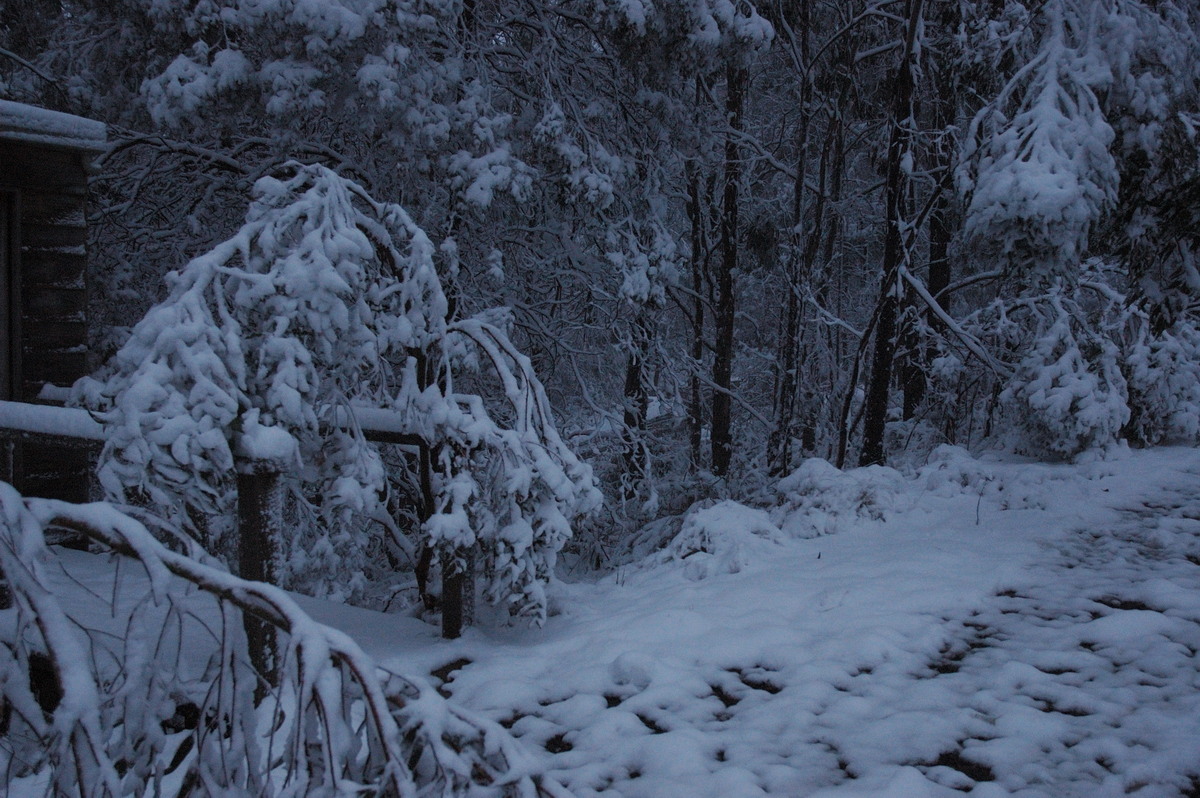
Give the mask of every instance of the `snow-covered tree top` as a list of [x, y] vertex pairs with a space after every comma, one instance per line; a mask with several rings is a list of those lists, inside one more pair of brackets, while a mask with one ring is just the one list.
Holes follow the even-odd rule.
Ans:
[[47, 144], [90, 152], [99, 152], [107, 148], [107, 128], [102, 122], [13, 101], [0, 100], [0, 140], [39, 144]]

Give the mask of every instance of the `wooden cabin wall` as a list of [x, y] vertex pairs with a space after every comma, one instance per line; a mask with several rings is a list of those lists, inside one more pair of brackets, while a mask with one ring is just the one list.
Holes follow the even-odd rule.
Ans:
[[[44, 382], [67, 387], [87, 372], [87, 337], [86, 222], [87, 176], [83, 156], [79, 152], [0, 141], [0, 198], [8, 201], [17, 223], [10, 251], [13, 268], [10, 289], [13, 295], [12, 313], [18, 347], [14, 347], [14, 399], [35, 402]], [[90, 468], [86, 449], [27, 443], [17, 444], [13, 459], [14, 482], [21, 492], [79, 502], [87, 499]]]

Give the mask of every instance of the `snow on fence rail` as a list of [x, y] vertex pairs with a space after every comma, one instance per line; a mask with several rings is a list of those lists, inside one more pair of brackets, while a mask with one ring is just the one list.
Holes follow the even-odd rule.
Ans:
[[[47, 439], [104, 442], [103, 426], [87, 410], [0, 400], [0, 438]], [[339, 427], [356, 423], [370, 441], [416, 446], [424, 442], [422, 438], [406, 430], [406, 419], [400, 414], [389, 410], [372, 407], [353, 407], [353, 417], [343, 410], [336, 414], [335, 422]]]
[[[0, 482], [0, 564], [14, 601], [0, 629], [0, 766], [11, 787], [25, 785], [48, 793], [86, 796], [218, 794], [227, 795], [311, 795], [482, 796], [565, 798], [566, 789], [536, 772], [516, 742], [499, 725], [472, 716], [441, 698], [429, 685], [378, 668], [348, 635], [314, 621], [283, 590], [224, 572], [192, 538], [164, 526], [171, 548], [153, 537], [142, 522], [106, 504], [80, 505], [22, 497], [10, 486]], [[107, 635], [72, 617], [74, 607], [51, 590], [55, 556], [45, 542], [46, 529], [67, 528], [121, 557], [140, 564], [150, 584], [133, 603], [124, 635]], [[281, 633], [275, 681], [256, 699], [265, 676], [252, 666], [238, 615], [252, 615]], [[186, 616], [194, 617], [198, 594], [215, 607], [201, 642], [183, 640]], [[209, 659], [200, 678], [184, 678], [181, 652], [199, 648]], [[118, 581], [112, 584], [113, 608], [129, 586]], [[86, 603], [105, 600], [99, 593], [89, 593]]]
[[[237, 564], [241, 577], [267, 583], [275, 582], [274, 567], [279, 558], [283, 529], [283, 492], [282, 473], [289, 463], [260, 438], [246, 437], [233, 448], [237, 454], [238, 534]], [[0, 439], [27, 440], [61, 444], [65, 442], [104, 442], [104, 427], [87, 410], [0, 400]], [[338, 426], [358, 425], [367, 439], [379, 442], [415, 446], [424, 442], [420, 437], [406, 431], [404, 418], [399, 414], [374, 407], [354, 407], [352, 415], [344, 409], [335, 414], [333, 423]], [[273, 660], [274, 636], [266, 623], [251, 614], [245, 617], [245, 632], [249, 640], [251, 660], [262, 673], [270, 674]]]
[[102, 442], [104, 438], [103, 427], [87, 410], [0, 400], [0, 437], [31, 439], [68, 440]]

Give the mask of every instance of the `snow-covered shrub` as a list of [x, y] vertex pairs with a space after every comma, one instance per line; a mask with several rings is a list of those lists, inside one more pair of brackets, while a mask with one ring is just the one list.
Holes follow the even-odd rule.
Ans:
[[[138, 521], [105, 504], [75, 505], [20, 497], [9, 485], [0, 482], [0, 568], [13, 598], [0, 635], [0, 704], [6, 729], [0, 751], [0, 770], [13, 794], [79, 795], [83, 798], [136, 795], [179, 796], [426, 795], [524, 798], [563, 794], [554, 782], [537, 774], [526, 754], [504, 729], [448, 703], [428, 684], [379, 669], [348, 635], [314, 621], [282, 590], [229, 575], [191, 539], [165, 526], [174, 548], [163, 545]], [[122, 559], [102, 597], [53, 574], [59, 566], [43, 532], [51, 527], [68, 528]], [[273, 675], [252, 669], [242, 624], [247, 611], [279, 631], [281, 641]], [[117, 635], [94, 625], [96, 610], [119, 628]], [[58, 596], [52, 588], [73, 585]]]
[[1022, 461], [1006, 462], [979, 459], [960, 446], [944, 445], [938, 447], [931, 453], [928, 463], [917, 471], [916, 482], [926, 491], [934, 495], [949, 498], [966, 495], [985, 499], [1000, 510], [1021, 509], [1045, 509], [1056, 496], [1061, 499], [1064, 490], [1074, 490], [1088, 477], [1078, 469], [1064, 470], [1061, 466], [1031, 463]]
[[430, 543], [442, 547], [444, 555], [476, 547], [483, 553], [484, 595], [491, 603], [505, 606], [511, 615], [542, 624], [546, 611], [545, 583], [552, 578], [557, 553], [572, 534], [571, 522], [596, 510], [603, 501], [589, 466], [578, 459], [557, 433], [549, 402], [528, 358], [517, 350], [500, 327], [476, 317], [447, 325], [447, 341], [453, 345], [468, 345], [495, 374], [505, 399], [506, 424], [497, 423], [481, 397], [428, 388], [413, 400], [416, 410], [433, 403], [425, 415], [411, 414], [428, 426], [423, 434], [445, 443], [438, 448], [435, 466], [436, 509], [425, 524]]
[[[917, 443], [929, 447], [924, 450], [925, 458], [938, 444], [947, 442], [969, 444], [978, 439], [986, 429], [993, 392], [994, 373], [972, 353], [960, 347], [956, 348], [958, 341], [939, 333], [934, 339], [935, 348], [926, 375], [927, 388], [922, 409], [922, 423], [934, 428], [921, 430], [914, 438]], [[973, 314], [961, 322], [962, 328], [988, 348], [997, 360], [1008, 346], [1004, 319], [997, 319], [992, 314]], [[907, 453], [902, 456], [897, 451], [895, 463], [908, 473], [906, 466], [920, 466], [925, 460]], [[906, 436], [905, 445], [912, 445]]]
[[121, 500], [144, 498], [180, 522], [192, 516], [227, 515], [232, 511], [235, 461], [241, 447], [274, 440], [276, 459], [282, 462], [320, 520], [300, 528], [283, 553], [285, 582], [335, 596], [368, 567], [361, 536], [346, 533], [356, 517], [373, 511], [387, 486], [378, 452], [354, 426], [331, 436], [337, 412], [355, 402], [390, 405], [389, 386], [396, 382], [392, 363], [430, 346], [442, 332], [447, 304], [431, 264], [431, 243], [400, 207], [375, 204], [360, 187], [323, 168], [293, 165], [257, 182], [244, 227], [234, 236], [167, 277], [171, 293], [135, 326], [132, 336], [96, 378], [83, 381], [77, 389], [86, 403], [103, 414], [107, 438], [101, 457], [100, 480], [109, 495]]
[[917, 468], [925, 463], [933, 450], [946, 442], [945, 435], [924, 418], [888, 422], [885, 427], [884, 447], [889, 463], [901, 473], [910, 474]]
[[869, 466], [842, 471], [820, 458], [810, 458], [775, 486], [781, 502], [771, 514], [784, 532], [793, 537], [812, 537], [839, 532], [843, 521], [853, 522], [859, 519], [884, 520], [889, 512], [904, 508], [906, 492], [904, 478], [897, 470], [882, 466]]
[[947, 444], [938, 447], [931, 452], [927, 464], [919, 470], [918, 478], [924, 487], [936, 495], [945, 496], [954, 496], [966, 491], [979, 491], [991, 481], [991, 475], [984, 463], [972, 456], [970, 452], [963, 447]]
[[1031, 346], [1025, 351], [999, 397], [1014, 438], [1015, 449], [1034, 456], [1074, 457], [1090, 449], [1101, 449], [1116, 441], [1130, 416], [1126, 381], [1121, 371], [1119, 349], [1102, 328], [1093, 325], [1076, 302], [1058, 286], [1032, 303], [1034, 330]]
[[678, 534], [687, 515], [686, 511], [682, 513], [665, 516], [646, 523], [619, 542], [617, 550], [611, 559], [613, 564], [618, 566], [650, 559], [655, 553], [664, 549]]
[[683, 562], [684, 574], [688, 579], [696, 581], [723, 573], [738, 573], [755, 560], [769, 557], [773, 549], [783, 541], [783, 535], [765, 511], [727, 500], [711, 506], [695, 508], [685, 516], [681, 529], [657, 558], [662, 562]]
[[1155, 337], [1150, 331], [1148, 323], [1139, 323], [1124, 359], [1124, 371], [1128, 385], [1131, 416], [1124, 432], [1131, 441], [1149, 446], [1166, 442], [1195, 443], [1200, 435], [1200, 330], [1188, 319], [1182, 319]]
[[[992, 434], [1018, 452], [1040, 458], [1074, 458], [1088, 450], [1103, 449], [1122, 439], [1144, 444], [1195, 441], [1200, 433], [1200, 329], [1186, 316], [1157, 334], [1149, 313], [1129, 297], [1130, 275], [1103, 257], [1084, 260], [1073, 279], [1056, 280], [1042, 292], [998, 299], [963, 320], [960, 325], [988, 348], [999, 366], [991, 370], [970, 359], [965, 363], [952, 356], [938, 359], [931, 373], [934, 396], [950, 396], [967, 384], [976, 384], [980, 395], [994, 390], [997, 408], [991, 410]], [[939, 412], [950, 416], [957, 408], [949, 402]], [[953, 368], [939, 368], [948, 361]]]
[[[236, 235], [169, 276], [170, 294], [135, 327], [132, 336], [98, 377], [80, 382], [76, 393], [104, 419], [108, 437], [101, 458], [101, 483], [115, 499], [149, 501], [181, 524], [194, 517], [231, 514], [236, 463], [263, 457], [277, 461], [310, 515], [283, 544], [281, 575], [286, 584], [337, 598], [356, 598], [371, 571], [385, 565], [373, 557], [364, 525], [379, 513], [390, 486], [378, 449], [366, 439], [355, 417], [366, 406], [388, 411], [388, 431], [422, 440], [421, 474], [408, 481], [422, 486], [422, 542], [438, 548], [444, 558], [467, 559], [470, 548], [482, 549], [488, 598], [538, 622], [546, 610], [541, 583], [550, 578], [555, 554], [570, 533], [570, 522], [601, 503], [591, 472], [558, 436], [544, 391], [527, 358], [512, 345], [497, 313], [453, 321], [434, 263], [434, 245], [401, 207], [374, 201], [362, 187], [323, 167], [287, 164], [277, 176], [258, 180], [245, 224]], [[455, 390], [455, 373], [486, 368], [499, 388], [499, 402]]]

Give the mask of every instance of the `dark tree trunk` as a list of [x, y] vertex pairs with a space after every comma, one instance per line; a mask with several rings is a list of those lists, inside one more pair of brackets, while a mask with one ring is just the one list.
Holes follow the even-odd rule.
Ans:
[[[950, 214], [951, 193], [945, 179], [938, 179], [934, 189], [937, 193], [929, 218], [929, 263], [928, 286], [930, 294], [943, 306], [947, 299], [942, 294], [950, 284], [952, 275], [948, 251], [952, 236]], [[937, 137], [933, 153], [935, 170], [940, 177], [946, 174], [953, 168], [953, 151], [945, 134], [954, 120], [956, 91], [951, 64], [942, 62], [934, 71], [933, 128]], [[933, 330], [943, 330], [944, 324], [930, 308], [928, 312], [928, 323]], [[951, 18], [940, 23], [949, 30], [956, 29], [958, 16], [953, 9], [946, 12]]]
[[[827, 175], [822, 184], [827, 187], [829, 210], [822, 243], [821, 260], [826, 277], [816, 285], [814, 293], [824, 307], [831, 307], [837, 317], [843, 316], [843, 296], [845, 264], [837, 259], [842, 223], [841, 201], [847, 166], [846, 122], [843, 115], [851, 105], [853, 50], [847, 42], [835, 50], [833, 57], [839, 68], [836, 72], [836, 90], [829, 93], [836, 98], [830, 109], [825, 146], [822, 158]], [[831, 443], [827, 454], [840, 469], [845, 461], [849, 432], [846, 428], [847, 406], [851, 403], [858, 384], [859, 363], [857, 354], [852, 378], [846, 381], [845, 394], [839, 410], [834, 402], [829, 401], [830, 418], [837, 436]], [[840, 364], [846, 359], [846, 334], [835, 325], [823, 325], [830, 364]], [[826, 381], [819, 388], [832, 398], [840, 385], [841, 374], [837, 366], [833, 365], [823, 375]]]
[[[439, 603], [442, 617], [442, 637], [448, 639], [459, 638], [464, 627], [472, 622], [474, 600], [474, 557], [472, 551], [442, 547], [437, 551], [441, 572], [441, 591]], [[423, 445], [419, 446], [419, 519], [423, 526], [436, 511], [437, 499], [434, 484], [434, 472], [441, 458], [445, 444]], [[419, 593], [427, 609], [435, 605], [428, 588], [428, 580], [434, 554], [433, 548], [426, 544], [420, 554], [416, 569]], [[423, 390], [442, 378], [435, 370], [434, 359], [416, 351], [418, 388]], [[442, 475], [443, 480], [452, 478], [451, 472]]]
[[[238, 571], [241, 578], [276, 585], [277, 571], [283, 522], [283, 491], [280, 472], [275, 464], [246, 463], [239, 465], [237, 479], [239, 527]], [[251, 664], [265, 680], [256, 687], [256, 701], [262, 698], [268, 686], [274, 683], [277, 664], [277, 649], [274, 627], [260, 618], [244, 612], [243, 621]]]
[[473, 622], [474, 598], [474, 551], [469, 548], [443, 552], [442, 603], [442, 637], [446, 639], [455, 639], [461, 636], [462, 630]]
[[[956, 88], [951, 60], [938, 48], [933, 48], [935, 62], [931, 67], [932, 78], [930, 131], [933, 138], [931, 165], [935, 177], [932, 202], [928, 220], [928, 275], [927, 284], [930, 294], [940, 303], [946, 299], [942, 294], [951, 282], [951, 267], [948, 254], [952, 233], [950, 226], [950, 190], [947, 175], [953, 167], [953, 153], [946, 134], [954, 119]], [[912, 418], [926, 394], [932, 361], [937, 354], [931, 339], [919, 340], [914, 338], [908, 347], [908, 368], [905, 379], [905, 418]], [[937, 26], [940, 31], [949, 32], [958, 30], [959, 16], [957, 4], [947, 3], [938, 13]], [[925, 308], [924, 317], [929, 330], [939, 333], [945, 333], [945, 323], [931, 308]]]
[[626, 501], [634, 499], [638, 494], [647, 477], [648, 461], [645, 439], [648, 408], [648, 393], [644, 378], [644, 367], [650, 344], [650, 325], [646, 315], [647, 309], [639, 309], [633, 323], [631, 346], [627, 359], [624, 392], [623, 436], [625, 475], [622, 485], [622, 498]]
[[[942, 294], [950, 284], [952, 275], [948, 251], [952, 233], [949, 222], [949, 201], [946, 190], [939, 190], [939, 196], [935, 201], [929, 217], [929, 267], [928, 288], [931, 295], [943, 306], [946, 299]], [[931, 328], [937, 330], [944, 329], [944, 322], [930, 309], [927, 318]], [[949, 154], [939, 155], [940, 164], [944, 168], [950, 168]]]
[[[433, 453], [429, 445], [423, 444], [419, 446], [418, 457], [419, 491], [418, 520], [422, 526], [428, 521], [434, 511], [435, 501], [432, 479], [432, 463]], [[425, 609], [432, 610], [437, 609], [438, 601], [429, 589], [429, 579], [434, 557], [434, 547], [423, 542], [415, 569], [419, 596]]]
[[925, 398], [927, 382], [927, 359], [926, 346], [927, 338], [921, 334], [920, 326], [921, 320], [916, 308], [909, 302], [903, 315], [902, 350], [902, 381], [903, 395], [902, 418], [907, 421], [915, 418]]
[[725, 145], [725, 177], [722, 206], [721, 243], [722, 255], [717, 275], [718, 293], [715, 314], [716, 338], [713, 370], [712, 435], [712, 473], [718, 476], [727, 476], [732, 458], [732, 429], [731, 425], [732, 393], [732, 372], [735, 307], [734, 276], [738, 262], [739, 188], [741, 169], [738, 135], [742, 131], [745, 87], [748, 75], [745, 67], [731, 62], [727, 67], [727, 85], [726, 102], [727, 122], [730, 128]]
[[[702, 296], [703, 286], [703, 274], [707, 260], [707, 241], [699, 169], [696, 163], [689, 163], [689, 195], [688, 210], [691, 226], [691, 256], [693, 307], [691, 323], [691, 352], [693, 373], [690, 379], [689, 414], [690, 464], [693, 471], [698, 471], [702, 466], [703, 403], [702, 386], [699, 373], [703, 363], [704, 307]], [[697, 102], [699, 102], [700, 86], [697, 80]]]
[[915, 40], [924, 0], [906, 0], [907, 26], [904, 52], [894, 82], [886, 181], [886, 230], [879, 311], [871, 373], [866, 396], [863, 443], [859, 462], [860, 466], [885, 463], [884, 434], [887, 417], [892, 368], [896, 352], [896, 332], [900, 290], [899, 273], [905, 254], [901, 228], [903, 217], [906, 180], [901, 161], [908, 144], [914, 82]]
[[797, 130], [797, 149], [790, 224], [788, 265], [785, 280], [786, 301], [775, 378], [775, 425], [768, 439], [767, 455], [769, 473], [778, 476], [790, 470], [792, 457], [791, 446], [796, 426], [795, 417], [801, 365], [801, 292], [806, 289], [820, 221], [815, 221], [804, 245], [801, 229], [804, 218], [804, 197], [809, 145], [809, 115], [812, 85], [808, 63], [809, 1], [805, 0], [796, 6], [797, 49], [805, 71], [802, 81], [800, 97], [800, 117]]

